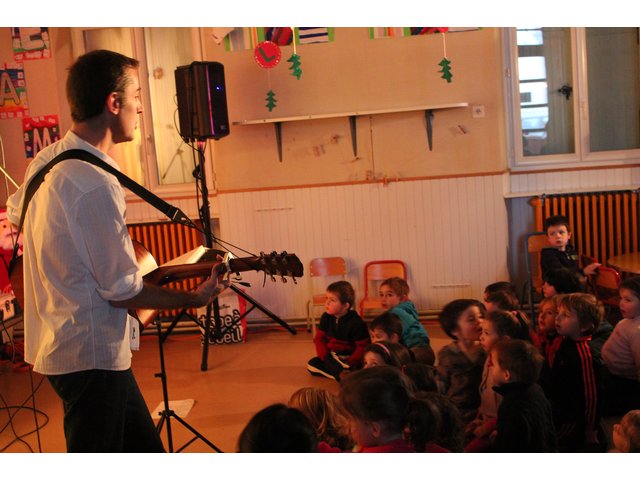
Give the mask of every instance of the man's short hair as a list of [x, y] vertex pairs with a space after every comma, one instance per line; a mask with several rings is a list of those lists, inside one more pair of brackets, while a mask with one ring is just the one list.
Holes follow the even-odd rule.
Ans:
[[105, 50], [95, 50], [80, 56], [70, 68], [66, 86], [67, 97], [73, 120], [77, 122], [84, 122], [101, 114], [104, 110], [107, 97], [114, 92], [123, 93], [129, 82], [127, 70], [138, 67], [139, 61], [116, 52]]

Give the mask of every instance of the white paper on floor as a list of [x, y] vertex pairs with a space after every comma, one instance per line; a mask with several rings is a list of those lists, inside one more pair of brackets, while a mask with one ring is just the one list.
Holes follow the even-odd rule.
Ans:
[[[195, 402], [194, 399], [187, 399], [183, 400], [169, 400], [169, 409], [175, 412], [176, 415], [182, 418], [186, 417], [192, 408]], [[161, 413], [164, 409], [165, 405], [163, 400], [155, 409], [152, 414], [152, 418], [157, 418]]]

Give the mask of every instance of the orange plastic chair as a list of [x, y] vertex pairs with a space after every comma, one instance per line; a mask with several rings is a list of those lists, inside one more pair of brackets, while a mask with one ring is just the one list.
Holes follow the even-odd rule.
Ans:
[[618, 308], [620, 300], [619, 294], [619, 290], [621, 279], [619, 272], [614, 268], [602, 265], [598, 269], [593, 284], [595, 295], [604, 305], [607, 310], [614, 308]]
[[399, 277], [407, 280], [407, 271], [405, 263], [400, 260], [379, 260], [366, 263], [364, 269], [364, 296], [359, 305], [359, 315], [364, 318], [365, 312], [379, 310], [383, 309], [379, 296], [379, 287], [383, 280], [393, 277]]
[[[307, 331], [312, 331], [315, 336], [315, 327], [316, 321], [314, 309], [325, 306], [325, 289], [328, 284], [334, 281], [345, 279], [347, 274], [347, 265], [345, 259], [341, 257], [318, 257], [310, 261], [309, 275], [311, 279], [309, 283], [310, 287], [310, 296], [307, 305]], [[315, 281], [320, 278], [324, 280], [322, 286], [318, 285], [321, 282]]]

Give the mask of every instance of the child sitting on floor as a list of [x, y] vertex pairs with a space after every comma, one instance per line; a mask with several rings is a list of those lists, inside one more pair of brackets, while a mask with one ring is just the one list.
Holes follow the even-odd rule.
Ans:
[[558, 335], [556, 327], [557, 305], [557, 296], [550, 296], [542, 299], [539, 304], [539, 310], [537, 322], [537, 330], [531, 332], [532, 343], [536, 346], [543, 356], [547, 364], [551, 366], [553, 362], [553, 358], [558, 347], [563, 338]]
[[551, 406], [542, 389], [536, 382], [543, 362], [542, 356], [530, 342], [516, 339], [503, 338], [495, 343], [491, 352], [495, 390], [503, 398], [497, 413], [496, 432], [492, 452], [546, 453], [558, 451]]
[[266, 407], [255, 414], [246, 425], [240, 435], [238, 442], [238, 453], [313, 453], [317, 451], [318, 441], [313, 427], [308, 419], [300, 410], [278, 403]]
[[402, 336], [402, 322], [399, 316], [389, 311], [387, 311], [374, 318], [369, 325], [369, 330], [372, 342], [385, 341], [393, 342], [394, 343], [401, 342]]
[[348, 281], [338, 281], [329, 285], [326, 290], [325, 313], [321, 316], [314, 340], [317, 356], [310, 359], [307, 365], [307, 370], [313, 375], [319, 375], [339, 381], [344, 370], [357, 369], [361, 367], [364, 350], [370, 342], [369, 332], [365, 323], [353, 308], [355, 303], [355, 291]]
[[353, 442], [349, 434], [349, 429], [348, 420], [339, 404], [337, 397], [332, 393], [323, 389], [312, 387], [303, 387], [294, 392], [290, 398], [288, 406], [300, 410], [309, 420], [314, 428], [319, 441], [324, 441], [330, 446], [339, 448], [341, 450], [350, 450], [353, 446]]
[[409, 300], [409, 287], [406, 281], [399, 277], [393, 277], [383, 281], [379, 290], [382, 306], [399, 317], [402, 323], [402, 329], [401, 342], [409, 348], [412, 352], [416, 361], [432, 365], [434, 365], [435, 355], [431, 346], [429, 337], [426, 330], [419, 320], [419, 316], [414, 303]]
[[623, 413], [634, 408], [640, 407], [640, 276], [626, 278], [620, 285], [620, 298], [619, 307], [623, 317], [615, 326], [610, 336], [602, 348], [602, 359], [608, 369], [605, 373], [606, 379], [607, 400], [606, 413], [614, 415]]
[[526, 340], [530, 339], [530, 332], [531, 328], [530, 321], [525, 313], [520, 308], [520, 304], [518, 299], [506, 290], [502, 290], [485, 295], [484, 304], [487, 312], [496, 311], [507, 311], [513, 314], [520, 324], [522, 331], [518, 334], [517, 338], [521, 338]]
[[387, 341], [379, 341], [366, 346], [363, 358], [364, 362], [364, 368], [369, 368], [381, 365], [390, 365], [401, 368], [412, 362], [412, 358], [411, 353], [407, 347], [399, 343], [394, 343]]
[[511, 312], [500, 310], [488, 312], [482, 322], [482, 333], [480, 337], [480, 343], [487, 355], [483, 368], [482, 377], [479, 389], [481, 399], [476, 418], [467, 426], [467, 432], [469, 439], [464, 452], [482, 452], [489, 451], [491, 446], [491, 437], [496, 427], [498, 409], [502, 398], [493, 388], [494, 384], [492, 357], [489, 353], [496, 342], [504, 338], [515, 338], [524, 339], [522, 326], [516, 317]]
[[606, 451], [606, 439], [600, 423], [602, 401], [601, 369], [602, 363], [589, 346], [591, 335], [603, 319], [604, 309], [601, 304], [592, 294], [573, 293], [558, 296], [558, 314], [556, 318], [556, 329], [564, 338], [555, 354], [551, 371], [547, 397], [552, 404], [559, 450], [564, 452], [595, 451]]
[[[424, 434], [433, 426], [431, 407], [414, 396], [407, 379], [398, 368], [386, 365], [365, 369], [348, 374], [340, 385], [340, 401], [350, 419], [351, 434], [356, 443], [355, 451], [362, 453], [412, 453], [417, 451], [415, 447], [424, 448], [431, 439]], [[321, 441], [319, 449], [322, 452], [336, 452], [340, 450], [327, 448], [326, 444]], [[444, 450], [436, 445], [430, 445], [434, 452]]]
[[438, 352], [437, 368], [439, 391], [449, 397], [459, 410], [466, 424], [475, 418], [480, 402], [479, 388], [482, 377], [483, 366], [486, 358], [486, 354], [479, 342], [480, 335], [482, 331], [480, 322], [485, 313], [484, 305], [479, 301], [472, 299], [457, 299], [445, 305], [438, 318], [443, 331], [454, 340]]

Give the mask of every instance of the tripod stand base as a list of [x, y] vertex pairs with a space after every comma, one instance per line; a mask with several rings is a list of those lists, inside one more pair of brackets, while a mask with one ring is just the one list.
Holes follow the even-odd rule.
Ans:
[[177, 452], [181, 451], [196, 440], [199, 439], [216, 451], [220, 453], [222, 451], [180, 417], [170, 408], [164, 353], [163, 344], [163, 338], [161, 328], [161, 320], [157, 317], [156, 322], [158, 340], [160, 363], [161, 371], [154, 376], [160, 379], [162, 384], [163, 400], [164, 409], [160, 412], [161, 417], [156, 427], [158, 433], [160, 434], [163, 427], [166, 425], [168, 448], [169, 452], [173, 453], [173, 439], [171, 427], [171, 418], [173, 418], [195, 435], [194, 438], [181, 447]]
[[173, 439], [171, 429], [171, 420], [172, 418], [177, 421], [183, 426], [193, 433], [194, 437], [177, 450], [174, 452], [178, 453], [184, 450], [187, 446], [191, 445], [194, 441], [198, 440], [202, 441], [215, 451], [219, 453], [224, 453], [219, 448], [207, 439], [184, 420], [180, 417], [172, 410], [166, 410], [161, 413], [161, 417], [156, 427], [159, 434], [160, 434], [164, 425], [167, 425], [168, 449], [169, 453], [174, 453], [173, 447]]

